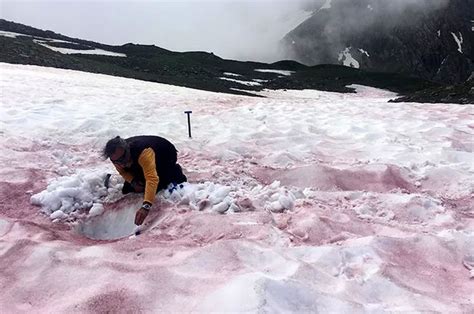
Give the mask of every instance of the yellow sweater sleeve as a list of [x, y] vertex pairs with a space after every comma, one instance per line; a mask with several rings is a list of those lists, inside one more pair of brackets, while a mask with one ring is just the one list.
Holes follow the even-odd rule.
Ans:
[[155, 157], [155, 151], [151, 148], [147, 148], [143, 150], [138, 159], [138, 164], [142, 167], [146, 184], [145, 186], [144, 201], [151, 203], [153, 203], [159, 182], [159, 178], [156, 170]]
[[130, 183], [131, 183], [134, 177], [133, 176], [130, 172], [128, 172], [121, 167], [116, 165], [114, 165], [117, 170], [119, 173], [124, 179], [126, 181]]

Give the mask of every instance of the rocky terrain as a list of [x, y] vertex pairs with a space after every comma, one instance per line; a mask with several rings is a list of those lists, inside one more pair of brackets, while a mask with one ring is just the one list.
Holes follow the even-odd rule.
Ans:
[[323, 64], [343, 64], [354, 67], [373, 71], [402, 73], [445, 84], [462, 84], [468, 79], [474, 68], [474, 46], [472, 24], [474, 17], [474, 6], [470, 0], [431, 0], [409, 1], [349, 0], [327, 0], [321, 5], [322, 1], [314, 1], [312, 16], [287, 34], [282, 42], [290, 58], [308, 65]]

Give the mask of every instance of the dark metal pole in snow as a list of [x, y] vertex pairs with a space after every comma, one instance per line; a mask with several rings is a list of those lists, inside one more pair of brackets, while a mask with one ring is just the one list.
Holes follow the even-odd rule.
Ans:
[[190, 138], [192, 138], [191, 134], [191, 130], [190, 115], [193, 112], [191, 111], [186, 111], [183, 113], [187, 114], [188, 130], [189, 139]]

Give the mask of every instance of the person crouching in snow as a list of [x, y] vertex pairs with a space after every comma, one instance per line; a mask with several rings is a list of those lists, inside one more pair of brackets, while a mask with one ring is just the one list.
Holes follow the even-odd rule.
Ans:
[[123, 195], [131, 192], [144, 193], [144, 198], [142, 207], [136, 212], [135, 221], [135, 225], [141, 225], [150, 211], [157, 192], [165, 188], [171, 183], [177, 184], [188, 181], [186, 177], [183, 173], [181, 167], [177, 162], [177, 151], [174, 145], [164, 138], [157, 136], [137, 136], [124, 139], [118, 136], [108, 141], [103, 151], [104, 158], [109, 158], [119, 173], [125, 180], [122, 191]]

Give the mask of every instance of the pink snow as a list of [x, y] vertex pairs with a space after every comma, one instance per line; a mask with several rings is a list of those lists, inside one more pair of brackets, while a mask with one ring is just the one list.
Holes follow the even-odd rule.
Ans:
[[[113, 222], [131, 213], [141, 200], [140, 195], [132, 195], [118, 201], [104, 204], [104, 213], [89, 218], [86, 210], [54, 222], [30, 201], [31, 196], [47, 189], [50, 179], [68, 175], [68, 170], [101, 167], [109, 162], [99, 158], [93, 136], [85, 142], [74, 142], [66, 126], [50, 133], [37, 132], [37, 122], [27, 120], [25, 128], [15, 133], [16, 109], [2, 97], [2, 122], [7, 133], [0, 140], [2, 168], [0, 174], [0, 304], [3, 313], [32, 312], [260, 312], [324, 312], [411, 311], [474, 312], [474, 250], [474, 197], [472, 193], [473, 147], [472, 106], [407, 104], [386, 105], [388, 92], [362, 87], [357, 95], [349, 95], [309, 91], [267, 92], [270, 100], [202, 92], [155, 84], [173, 95], [162, 103], [150, 96], [152, 106], [182, 105], [182, 100], [194, 103], [195, 140], [180, 139], [172, 133], [179, 150], [179, 159], [192, 185], [207, 181], [236, 188], [234, 199], [241, 212], [221, 214], [207, 210], [192, 210], [186, 204], [157, 199], [155, 209], [147, 219], [150, 228], [138, 236], [125, 236], [112, 240], [95, 240], [85, 235], [85, 228], [113, 228]], [[276, 213], [261, 206], [268, 196], [251, 192], [249, 185], [269, 186], [276, 181], [297, 196], [292, 209]], [[115, 84], [135, 84], [150, 94], [152, 84], [68, 71], [73, 76], [94, 79], [102, 94]], [[283, 120], [299, 113], [298, 120], [307, 113], [289, 110], [291, 100], [317, 107], [319, 121], [302, 121], [300, 126]], [[62, 79], [62, 70], [33, 68], [45, 80]], [[420, 118], [407, 124], [407, 138], [402, 131], [394, 135], [396, 124], [392, 119], [409, 119], [414, 116]], [[370, 112], [351, 106], [371, 101], [379, 106]], [[248, 127], [237, 118], [251, 111], [256, 121], [247, 119]], [[2, 65], [8, 71], [28, 72], [27, 67]], [[220, 123], [224, 123], [213, 138], [208, 132]], [[350, 119], [360, 119], [361, 130], [350, 124]], [[3, 87], [14, 88], [12, 81], [2, 80]], [[334, 105], [334, 101], [351, 102], [347, 107]], [[66, 174], [58, 173], [58, 167], [64, 164]], [[111, 93], [110, 103], [121, 96]], [[332, 128], [337, 117], [341, 128]], [[88, 138], [87, 126], [79, 129]], [[367, 117], [382, 124], [371, 124]], [[207, 115], [206, 125], [199, 122]], [[348, 133], [358, 139], [348, 140]], [[86, 114], [77, 119], [90, 119]]]

